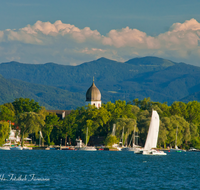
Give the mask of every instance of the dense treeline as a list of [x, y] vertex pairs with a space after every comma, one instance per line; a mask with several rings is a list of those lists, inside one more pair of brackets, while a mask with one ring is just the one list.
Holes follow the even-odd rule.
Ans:
[[[109, 144], [111, 139], [113, 144], [119, 142], [122, 135], [122, 131], [124, 131], [123, 143], [129, 143], [134, 129], [138, 132], [140, 145], [144, 145], [146, 138], [149, 126], [152, 110], [153, 109], [157, 111], [160, 117], [160, 126], [158, 144], [159, 147], [175, 146], [176, 131], [178, 131], [177, 144], [181, 148], [200, 147], [199, 131], [200, 127], [200, 103], [196, 101], [186, 103], [180, 102], [174, 102], [170, 107], [166, 103], [152, 102], [149, 97], [142, 100], [137, 99], [127, 103], [124, 101], [119, 100], [114, 103], [109, 102], [105, 104], [102, 104], [102, 107], [98, 109], [90, 105], [82, 107], [78, 107], [76, 110], [72, 110], [71, 113], [62, 120], [59, 120], [58, 116], [52, 113], [49, 113], [35, 101], [25, 98], [19, 98], [13, 102], [4, 104], [0, 106], [0, 143], [3, 144], [3, 140], [8, 137], [9, 133], [8, 120], [15, 124], [11, 127], [19, 131], [22, 138], [30, 136], [36, 141], [38, 140], [38, 133], [41, 129], [44, 137], [43, 143], [48, 145], [55, 144], [64, 144], [67, 140], [71, 145], [76, 145], [76, 138], [81, 138], [84, 143], [87, 129], [88, 127], [88, 136], [105, 137], [105, 143]], [[116, 138], [109, 138], [113, 128], [113, 124], [116, 124]]]

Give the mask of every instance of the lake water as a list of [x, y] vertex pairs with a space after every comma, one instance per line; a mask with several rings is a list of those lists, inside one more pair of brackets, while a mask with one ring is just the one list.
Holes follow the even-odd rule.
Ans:
[[110, 189], [181, 189], [200, 189], [200, 152], [183, 152], [179, 153], [175, 152], [170, 152], [165, 156], [159, 156], [137, 155], [132, 152], [97, 151], [93, 152], [53, 150], [49, 151], [43, 150], [25, 151], [0, 151], [0, 189]]

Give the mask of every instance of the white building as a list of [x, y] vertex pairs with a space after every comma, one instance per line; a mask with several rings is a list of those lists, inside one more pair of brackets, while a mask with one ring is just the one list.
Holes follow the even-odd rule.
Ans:
[[94, 83], [94, 79], [93, 78], [93, 82], [90, 88], [87, 90], [86, 95], [86, 105], [90, 104], [93, 105], [94, 105], [98, 108], [102, 107], [101, 106], [101, 94], [98, 88], [96, 87]]
[[11, 122], [9, 122], [10, 132], [9, 137], [10, 138], [6, 139], [6, 144], [4, 144], [4, 146], [7, 145], [15, 144], [13, 145], [17, 144], [20, 144], [21, 143], [20, 132], [21, 131], [12, 130], [11, 126]]

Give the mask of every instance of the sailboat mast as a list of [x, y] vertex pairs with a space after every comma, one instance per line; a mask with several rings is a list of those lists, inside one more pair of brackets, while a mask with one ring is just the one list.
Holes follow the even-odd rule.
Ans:
[[124, 126], [123, 126], [122, 139], [122, 146], [124, 146], [124, 141], [123, 143], [124, 135]]
[[87, 126], [86, 138], [86, 145], [87, 147], [87, 142], [88, 132], [88, 128]]
[[136, 125], [134, 125], [134, 134], [133, 143], [133, 147], [135, 144], [135, 137]]
[[175, 149], [177, 146], [177, 137], [178, 131], [178, 127], [177, 125], [176, 134], [175, 145]]
[[128, 129], [128, 133], [126, 133], [126, 146], [128, 146], [128, 141], [129, 131], [129, 127]]

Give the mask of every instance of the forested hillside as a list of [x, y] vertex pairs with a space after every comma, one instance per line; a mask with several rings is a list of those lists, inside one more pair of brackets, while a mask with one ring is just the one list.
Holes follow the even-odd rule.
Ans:
[[[190, 101], [190, 97], [194, 100], [199, 100], [200, 102], [199, 96], [192, 94], [198, 94], [200, 83], [200, 68], [198, 67], [183, 63], [176, 63], [165, 59], [154, 57], [144, 57], [131, 59], [124, 63], [102, 58], [76, 66], [61, 65], [53, 63], [39, 64], [24, 64], [15, 62], [3, 63], [0, 64], [0, 74], [7, 79], [19, 79], [17, 83], [21, 81], [28, 82], [26, 85], [20, 85], [20, 96], [23, 97], [33, 98], [43, 104], [53, 109], [69, 109], [84, 105], [85, 99], [85, 94], [87, 90], [91, 85], [94, 76], [96, 86], [98, 87], [102, 95], [102, 102], [105, 103], [109, 101], [113, 102], [119, 99], [129, 101], [131, 101], [136, 98], [141, 99], [148, 97], [153, 101], [166, 102], [170, 105], [175, 101]], [[11, 100], [9, 96], [5, 95], [2, 89], [0, 100], [3, 103]], [[10, 90], [13, 98], [19, 97], [12, 88]], [[8, 81], [15, 86], [16, 80]], [[41, 86], [36, 85], [43, 85], [43, 88], [48, 90], [42, 90]], [[34, 83], [34, 88], [30, 87]], [[59, 95], [58, 94], [52, 91], [57, 91]], [[3, 83], [1, 88], [4, 88]]]
[[80, 106], [84, 105], [85, 97], [83, 94], [76, 92], [76, 93], [65, 90], [51, 86], [34, 84], [15, 79], [6, 79], [1, 76], [0, 77], [0, 104], [2, 104], [14, 101], [17, 98], [26, 98], [33, 99], [38, 102], [41, 106], [45, 106], [46, 109], [60, 109], [67, 110], [74, 109], [78, 106]]

